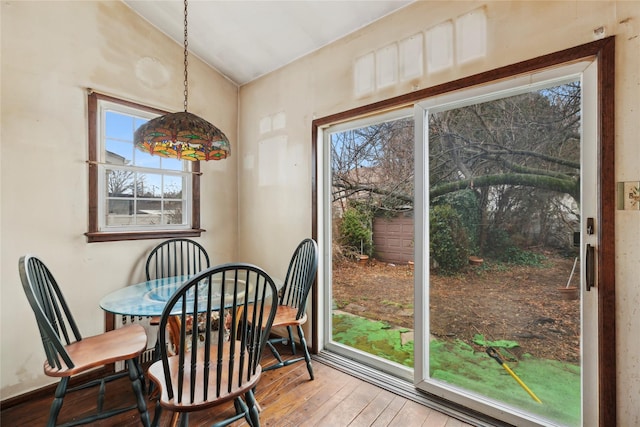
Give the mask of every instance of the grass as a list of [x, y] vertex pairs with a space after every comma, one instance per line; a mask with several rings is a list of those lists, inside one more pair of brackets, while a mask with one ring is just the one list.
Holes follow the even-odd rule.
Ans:
[[[516, 363], [505, 362], [540, 400], [542, 404], [536, 402], [531, 397], [506, 370], [482, 351], [478, 351], [462, 341], [443, 341], [434, 339], [430, 341], [430, 374], [432, 378], [479, 394], [563, 425], [574, 426], [580, 425], [580, 366], [556, 361], [525, 357]], [[409, 330], [393, 328], [386, 322], [375, 321], [360, 317], [340, 314], [333, 316], [333, 337], [335, 341], [394, 362], [413, 368], [414, 361], [412, 341], [402, 344], [401, 333]], [[476, 340], [481, 342], [482, 336], [476, 336]], [[494, 342], [490, 345], [500, 345]]]
[[389, 324], [385, 322], [369, 320], [358, 316], [340, 315], [333, 315], [333, 340], [363, 351], [406, 366], [413, 367], [414, 362], [413, 349], [413, 340], [403, 346], [401, 340], [401, 332], [409, 330], [405, 329], [392, 329]]

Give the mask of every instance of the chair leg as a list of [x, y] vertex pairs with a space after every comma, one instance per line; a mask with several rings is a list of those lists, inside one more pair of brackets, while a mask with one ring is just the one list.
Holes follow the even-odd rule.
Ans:
[[250, 423], [251, 427], [260, 427], [259, 413], [256, 400], [252, 390], [250, 390], [245, 394], [245, 398], [248, 406]]
[[241, 404], [241, 399], [237, 397], [234, 400], [234, 407], [236, 411], [236, 415], [237, 414], [243, 413], [243, 408]]
[[269, 340], [267, 341], [267, 345], [269, 348], [272, 354], [277, 360], [277, 364], [283, 364], [283, 360], [277, 349], [275, 347], [273, 343], [277, 343], [281, 341], [281, 339], [277, 339], [273, 340]]
[[144, 395], [146, 395], [148, 390], [146, 380], [144, 373], [144, 370], [138, 358], [135, 358], [134, 360], [136, 368], [138, 373], [138, 377], [141, 383], [143, 396]]
[[[250, 417], [250, 413], [249, 408], [245, 402], [243, 401], [241, 397], [236, 397], [234, 400], [234, 406], [236, 411], [236, 415], [243, 415], [249, 426], [252, 426], [252, 421]], [[230, 420], [226, 420], [215, 425], [226, 425]]]
[[152, 426], [154, 427], [158, 427], [162, 412], [162, 409], [159, 398], [156, 402], [156, 404], [153, 421], [152, 422]]
[[143, 390], [144, 388], [143, 384], [144, 380], [141, 381], [140, 376], [141, 368], [137, 359], [130, 359], [126, 361], [129, 371], [129, 375], [135, 395], [137, 399], [137, 406], [143, 426], [148, 427], [150, 426], [150, 422]]
[[289, 341], [291, 345], [292, 350], [292, 354], [295, 355], [296, 353], [296, 348], [295, 341], [293, 338], [292, 326], [287, 326], [288, 335], [289, 337]]
[[311, 380], [315, 379], [314, 378], [313, 369], [311, 363], [311, 359], [308, 350], [305, 337], [304, 338], [304, 333], [302, 328], [301, 325], [298, 325], [297, 328], [298, 333], [302, 348], [303, 348], [305, 361], [306, 361], [307, 369], [309, 373]]
[[[303, 330], [301, 325], [297, 325], [297, 331], [304, 354], [303, 357], [298, 357], [286, 360], [283, 360], [280, 354], [273, 344], [274, 343], [281, 343], [286, 340], [283, 338], [278, 338], [267, 341], [267, 345], [275, 358], [278, 361], [268, 366], [263, 366], [263, 371], [266, 371], [281, 368], [304, 360], [306, 363], [308, 372], [311, 380], [314, 380], [314, 375], [311, 360]], [[295, 355], [295, 342], [292, 337], [291, 330], [289, 341], [290, 340], [292, 344], [292, 348]], [[289, 325], [287, 329], [292, 330]]]
[[[183, 412], [179, 414], [180, 418], [180, 424], [179, 422], [180, 427], [188, 427], [189, 421], [189, 413], [187, 412]], [[171, 424], [174, 425], [176, 424]]]
[[58, 416], [62, 406], [64, 397], [66, 393], [69, 377], [63, 377], [58, 385], [56, 389], [55, 396], [50, 409], [50, 414], [48, 422], [46, 427], [54, 427], [56, 424]]
[[[160, 360], [160, 343], [159, 334], [158, 332], [156, 339], [156, 343], [154, 347], [153, 358], [151, 362], [152, 365], [156, 361]], [[148, 391], [149, 395], [152, 395], [155, 385], [152, 380], [149, 379], [148, 387]]]

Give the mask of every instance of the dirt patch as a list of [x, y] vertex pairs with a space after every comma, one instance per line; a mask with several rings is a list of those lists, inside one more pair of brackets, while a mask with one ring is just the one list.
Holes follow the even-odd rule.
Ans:
[[[474, 344], [474, 337], [481, 334], [489, 341], [505, 340], [514, 341], [520, 345], [510, 350], [511, 357], [519, 359], [526, 352], [534, 357], [574, 363], [579, 361], [580, 347], [580, 300], [564, 300], [556, 288], [566, 286], [575, 260], [550, 253], [544, 253], [546, 259], [542, 267], [493, 265], [471, 266], [465, 273], [452, 277], [439, 276], [432, 273], [430, 300], [432, 312], [438, 314], [431, 317], [431, 333], [436, 338], [450, 340], [458, 339], [483, 351], [484, 347]], [[336, 265], [333, 272], [333, 288], [334, 308], [350, 313], [387, 322], [392, 326], [413, 329], [413, 269], [406, 265], [395, 265], [371, 260], [363, 266], [353, 262], [341, 262]], [[578, 274], [574, 273], [571, 286], [579, 286]]]

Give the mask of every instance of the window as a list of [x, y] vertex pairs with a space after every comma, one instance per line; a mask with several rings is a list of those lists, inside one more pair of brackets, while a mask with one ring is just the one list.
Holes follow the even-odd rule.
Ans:
[[86, 234], [89, 242], [159, 238], [167, 238], [177, 236], [200, 236], [199, 219], [199, 163], [156, 156], [137, 150], [133, 143], [133, 133], [140, 125], [165, 112], [92, 92], [89, 97], [89, 229]]

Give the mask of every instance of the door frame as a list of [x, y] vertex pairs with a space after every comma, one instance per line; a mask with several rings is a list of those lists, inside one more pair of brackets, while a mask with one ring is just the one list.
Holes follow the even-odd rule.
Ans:
[[[319, 132], [324, 126], [403, 106], [411, 106], [421, 100], [446, 93], [576, 61], [597, 57], [598, 73], [598, 131], [599, 137], [597, 155], [600, 170], [598, 181], [597, 208], [601, 226], [596, 231], [598, 246], [596, 252], [597, 261], [598, 305], [598, 399], [599, 426], [616, 425], [617, 414], [616, 401], [616, 372], [615, 275], [615, 158], [615, 36], [600, 40], [452, 81], [313, 120], [311, 128], [312, 156], [311, 184], [312, 206], [312, 237], [318, 241], [322, 211], [319, 207], [318, 195], [319, 167], [318, 163], [319, 145]], [[319, 279], [312, 291], [312, 352], [317, 353], [320, 349], [321, 340], [319, 315], [322, 311], [320, 286], [323, 275], [319, 273]], [[330, 255], [330, 249], [319, 239], [322, 255], [321, 260]]]

